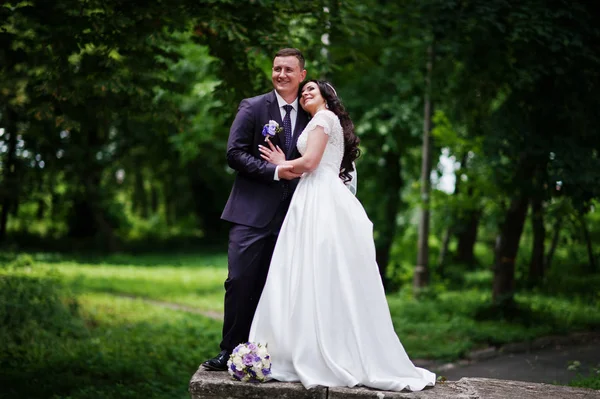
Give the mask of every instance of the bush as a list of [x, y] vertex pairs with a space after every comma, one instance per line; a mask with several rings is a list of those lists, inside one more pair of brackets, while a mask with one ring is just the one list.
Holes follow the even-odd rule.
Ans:
[[8, 265], [0, 270], [0, 323], [3, 327], [0, 331], [0, 366], [16, 366], [24, 362], [23, 356], [28, 356], [32, 353], [24, 347], [31, 344], [43, 345], [45, 341], [49, 344], [58, 337], [75, 336], [85, 335], [86, 331], [83, 321], [79, 314], [79, 306], [77, 301], [62, 284], [58, 274], [54, 272], [48, 272], [40, 276], [33, 277], [28, 273], [34, 265], [31, 257], [27, 255], [21, 255]]
[[593, 369], [589, 376], [584, 376], [580, 375], [569, 383], [569, 385], [575, 387], [588, 388], [598, 390], [600, 390], [600, 364]]

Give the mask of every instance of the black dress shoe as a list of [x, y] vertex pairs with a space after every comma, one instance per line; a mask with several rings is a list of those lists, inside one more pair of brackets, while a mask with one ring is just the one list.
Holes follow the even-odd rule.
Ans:
[[227, 371], [227, 362], [230, 356], [230, 352], [226, 350], [222, 350], [217, 356], [202, 363], [202, 366], [206, 369], [210, 371]]

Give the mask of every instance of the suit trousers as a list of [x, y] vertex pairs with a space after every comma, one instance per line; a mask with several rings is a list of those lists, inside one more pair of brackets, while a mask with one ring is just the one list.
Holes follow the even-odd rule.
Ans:
[[240, 343], [247, 342], [250, 329], [256, 308], [264, 287], [278, 234], [290, 204], [290, 197], [288, 199], [280, 202], [274, 217], [266, 227], [259, 228], [236, 224], [231, 225], [229, 235], [228, 258], [228, 276], [224, 284], [225, 288], [223, 337], [220, 346], [222, 350], [226, 350], [230, 352]]

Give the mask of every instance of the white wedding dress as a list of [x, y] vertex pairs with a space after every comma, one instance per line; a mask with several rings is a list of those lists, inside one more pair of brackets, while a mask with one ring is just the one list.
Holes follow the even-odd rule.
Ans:
[[267, 344], [272, 363], [272, 378], [281, 381], [300, 381], [307, 389], [319, 385], [328, 387], [361, 385], [384, 390], [399, 391], [405, 389], [416, 391], [435, 384], [435, 374], [414, 366], [408, 357], [394, 330], [375, 258], [372, 225], [361, 204], [338, 176], [344, 149], [343, 135], [339, 120], [335, 114], [328, 110], [317, 112], [298, 139], [298, 149], [302, 155], [306, 150], [308, 135], [317, 125], [322, 126], [329, 137], [323, 157], [317, 169], [302, 176], [294, 194], [275, 247], [268, 276], [251, 328], [249, 341]]

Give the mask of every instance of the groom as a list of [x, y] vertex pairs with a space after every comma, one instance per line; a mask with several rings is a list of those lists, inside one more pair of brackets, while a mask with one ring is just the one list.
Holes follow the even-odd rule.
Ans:
[[307, 124], [309, 118], [298, 102], [299, 86], [306, 76], [304, 57], [298, 49], [286, 48], [278, 51], [273, 59], [272, 80], [274, 91], [241, 101], [237, 114], [230, 130], [227, 148], [227, 164], [237, 172], [233, 187], [221, 218], [232, 223], [229, 235], [228, 258], [228, 276], [225, 282], [224, 323], [220, 354], [202, 364], [206, 369], [218, 371], [227, 369], [227, 362], [232, 351], [239, 343], [246, 342], [257, 305], [265, 283], [275, 243], [300, 175], [293, 173], [288, 166], [277, 166], [262, 160], [258, 146], [265, 144], [265, 138], [262, 134], [263, 127], [273, 119], [283, 129], [269, 140], [284, 151], [287, 160], [300, 157], [296, 147], [297, 138]]

